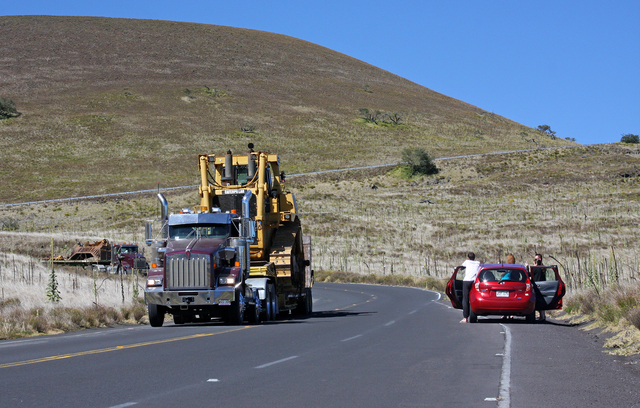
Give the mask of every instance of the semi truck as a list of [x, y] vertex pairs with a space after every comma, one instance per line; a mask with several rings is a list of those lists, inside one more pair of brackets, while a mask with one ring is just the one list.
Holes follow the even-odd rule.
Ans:
[[160, 228], [155, 234], [149, 221], [146, 228], [147, 244], [151, 246], [152, 260], [145, 291], [150, 323], [154, 327], [162, 326], [167, 314], [172, 316], [175, 324], [210, 321], [220, 319], [230, 324], [241, 324], [246, 320], [253, 323], [275, 319], [279, 314], [290, 313], [305, 315], [312, 313], [313, 271], [311, 267], [311, 238], [303, 235], [294, 194], [285, 191], [285, 174], [280, 169], [280, 160], [277, 155], [254, 151], [250, 143], [248, 154], [233, 155], [229, 150], [224, 155], [204, 154], [198, 157], [201, 182], [199, 188], [200, 204], [170, 215], [166, 198], [161, 193], [157, 194], [161, 204]]

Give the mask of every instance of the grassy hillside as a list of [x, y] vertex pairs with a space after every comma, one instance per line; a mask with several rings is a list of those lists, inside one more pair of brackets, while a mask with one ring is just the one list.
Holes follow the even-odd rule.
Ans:
[[[536, 147], [531, 138], [544, 145], [567, 145], [566, 140], [554, 140], [515, 122], [438, 93], [353, 58], [301, 40], [266, 32], [208, 25], [160, 21], [78, 17], [0, 16], [0, 36], [3, 40], [0, 62], [0, 96], [14, 101], [21, 117], [0, 121], [0, 176], [3, 181], [0, 203], [7, 203], [149, 188], [190, 184], [196, 179], [192, 164], [198, 153], [244, 150], [250, 140], [260, 149], [280, 153], [290, 173], [399, 161], [401, 149], [414, 145], [438, 156]], [[366, 123], [358, 112], [360, 108], [404, 113], [400, 125]]]

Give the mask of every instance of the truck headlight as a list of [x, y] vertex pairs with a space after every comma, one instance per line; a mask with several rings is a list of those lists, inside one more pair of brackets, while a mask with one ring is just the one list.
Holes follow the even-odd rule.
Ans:
[[235, 283], [235, 277], [231, 276], [227, 277], [220, 277], [219, 280], [219, 284], [222, 285], [234, 285]]
[[162, 285], [162, 278], [148, 278], [147, 281], [147, 287], [163, 286]]

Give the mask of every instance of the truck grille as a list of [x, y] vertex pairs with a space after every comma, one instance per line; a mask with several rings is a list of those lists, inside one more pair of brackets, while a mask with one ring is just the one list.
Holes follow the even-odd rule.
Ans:
[[211, 269], [208, 255], [200, 254], [191, 254], [188, 260], [185, 254], [167, 255], [166, 273], [167, 279], [167, 289], [198, 288], [211, 288]]
[[133, 269], [141, 270], [143, 269], [147, 269], [146, 259], [144, 258], [135, 258], [133, 262]]

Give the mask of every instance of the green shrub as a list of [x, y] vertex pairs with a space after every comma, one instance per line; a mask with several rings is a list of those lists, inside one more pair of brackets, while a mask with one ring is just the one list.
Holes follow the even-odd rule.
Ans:
[[607, 303], [601, 303], [597, 309], [597, 316], [603, 321], [608, 323], [617, 324], [622, 316], [622, 311], [618, 308], [611, 304]]
[[402, 153], [402, 162], [404, 167], [408, 169], [412, 175], [418, 174], [427, 175], [437, 174], [439, 170], [429, 155], [424, 149], [418, 148], [419, 149], [405, 148]]
[[22, 114], [16, 110], [15, 104], [12, 100], [2, 97], [0, 100], [0, 119], [6, 119], [14, 117], [18, 117]]
[[629, 143], [636, 144], [640, 143], [640, 136], [635, 134], [627, 133], [629, 134], [623, 134], [621, 140], [622, 143]]

